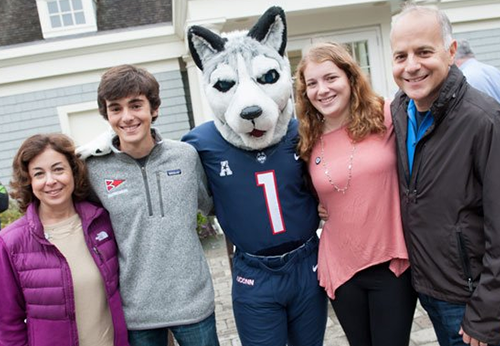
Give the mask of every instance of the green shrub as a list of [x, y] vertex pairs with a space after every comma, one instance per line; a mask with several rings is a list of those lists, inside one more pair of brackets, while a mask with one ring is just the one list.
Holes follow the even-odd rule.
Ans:
[[23, 215], [18, 208], [15, 202], [11, 201], [10, 201], [9, 205], [9, 209], [1, 213], [0, 212], [1, 227], [3, 228], [5, 227], [9, 224], [15, 221], [21, 217]]
[[[197, 232], [200, 239], [201, 239], [217, 234], [212, 224], [212, 218], [214, 217], [208, 216], [208, 217], [198, 212], [197, 219]], [[20, 218], [23, 215], [18, 208], [15, 203], [11, 201], [9, 205], [9, 209], [2, 213], [0, 213], [0, 217], [2, 228], [6, 227], [6, 226]]]
[[216, 234], [216, 231], [212, 225], [212, 220], [213, 216], [205, 216], [199, 212], [198, 211], [197, 218], [197, 232], [200, 239], [203, 239]]

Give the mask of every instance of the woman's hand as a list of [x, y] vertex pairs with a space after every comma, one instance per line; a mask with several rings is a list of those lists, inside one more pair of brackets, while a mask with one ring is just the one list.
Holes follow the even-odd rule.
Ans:
[[328, 212], [326, 208], [320, 203], [318, 205], [318, 214], [322, 221], [327, 221], [328, 219]]

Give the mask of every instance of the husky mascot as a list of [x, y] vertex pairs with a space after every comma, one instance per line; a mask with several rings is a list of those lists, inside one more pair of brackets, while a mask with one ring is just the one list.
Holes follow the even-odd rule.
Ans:
[[192, 26], [188, 32], [189, 49], [196, 65], [202, 70], [207, 98], [213, 112], [214, 121], [202, 124], [184, 136], [183, 140], [193, 145], [199, 153], [207, 175], [215, 206], [215, 213], [226, 235], [236, 247], [233, 263], [232, 299], [237, 328], [243, 346], [290, 346], [323, 345], [327, 314], [327, 300], [323, 289], [318, 284], [316, 273], [318, 242], [316, 234], [318, 223], [317, 202], [308, 189], [304, 177], [306, 166], [296, 153], [298, 137], [298, 122], [293, 118], [292, 83], [289, 63], [285, 56], [286, 36], [286, 24], [284, 12], [281, 8], [271, 7], [248, 32], [234, 32], [221, 36], [199, 26]]

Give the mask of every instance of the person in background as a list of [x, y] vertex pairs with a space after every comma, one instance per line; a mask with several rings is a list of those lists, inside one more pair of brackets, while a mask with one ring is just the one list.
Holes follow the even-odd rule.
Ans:
[[108, 155], [94, 156], [87, 159], [92, 190], [110, 214], [119, 249], [120, 279], [130, 343], [134, 346], [153, 346], [166, 344], [169, 329], [181, 346], [219, 346], [215, 318], [214, 290], [208, 265], [196, 231], [198, 207], [206, 214], [212, 209], [212, 201], [207, 192], [206, 178], [196, 150], [188, 144], [163, 138], [152, 125], [159, 115], [160, 97], [159, 84], [153, 75], [144, 69], [130, 65], [122, 65], [111, 68], [103, 74], [98, 90], [98, 103], [100, 113], [116, 133], [111, 141], [112, 152]]
[[[4, 187], [0, 181], [0, 213], [4, 212], [5, 211], [9, 208], [9, 197], [8, 192], [5, 187], [5, 185]], [[0, 223], [0, 230], [1, 228], [1, 221]]]
[[397, 141], [398, 167], [403, 226], [412, 268], [412, 283], [419, 295], [420, 302], [429, 314], [441, 346], [462, 346], [468, 344], [473, 346], [498, 345], [500, 341], [500, 175], [500, 104], [490, 97], [470, 86], [461, 71], [453, 64], [458, 43], [452, 38], [452, 27], [445, 13], [434, 7], [426, 7], [410, 4], [394, 19], [390, 36], [393, 65], [393, 77], [400, 89], [391, 105], [391, 110]]
[[320, 238], [318, 269], [319, 284], [325, 288], [335, 312], [351, 346], [403, 346], [409, 344], [411, 327], [416, 303], [416, 295], [411, 286], [408, 256], [402, 230], [396, 167], [395, 140], [391, 117], [382, 97], [375, 94], [362, 70], [344, 47], [336, 43], [321, 43], [310, 48], [298, 65], [296, 77], [297, 115], [300, 125], [299, 155], [307, 162], [312, 181], [322, 207], [329, 213]]
[[117, 248], [108, 213], [104, 209], [86, 201], [89, 189], [85, 164], [75, 155], [75, 147], [69, 138], [61, 134], [38, 134], [25, 140], [14, 158], [11, 196], [16, 199], [21, 210], [25, 215], [5, 228], [0, 233], [0, 345], [73, 346], [128, 346], [127, 332], [118, 285], [118, 267]]
[[458, 41], [457, 51], [455, 57], [455, 63], [460, 69], [466, 78], [468, 83], [475, 88], [487, 94], [492, 97], [498, 102], [500, 103], [500, 70], [493, 66], [484, 63], [477, 60], [467, 40]]

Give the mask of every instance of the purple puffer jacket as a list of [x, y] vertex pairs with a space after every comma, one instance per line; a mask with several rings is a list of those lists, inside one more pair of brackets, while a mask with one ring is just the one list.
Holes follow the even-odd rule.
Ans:
[[[36, 204], [30, 204], [25, 216], [0, 231], [0, 346], [19, 346], [23, 345], [38, 346], [79, 346], [76, 322], [72, 280], [69, 266], [64, 257], [55, 246], [45, 239], [42, 225], [39, 219]], [[118, 266], [117, 249], [108, 213], [103, 209], [87, 202], [75, 203], [75, 208], [81, 219], [85, 237], [89, 250], [102, 275], [114, 326], [115, 346], [128, 346], [127, 331], [118, 288]]]

